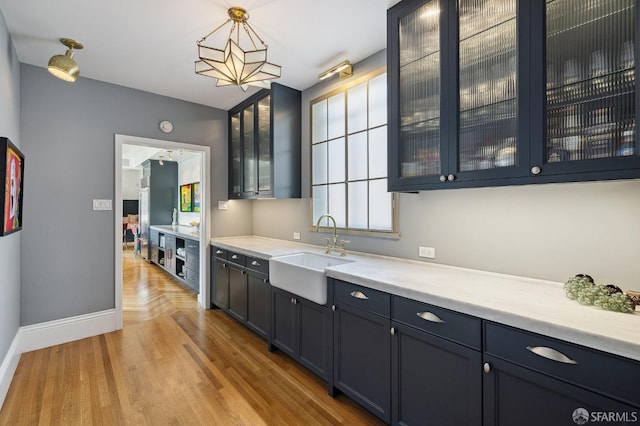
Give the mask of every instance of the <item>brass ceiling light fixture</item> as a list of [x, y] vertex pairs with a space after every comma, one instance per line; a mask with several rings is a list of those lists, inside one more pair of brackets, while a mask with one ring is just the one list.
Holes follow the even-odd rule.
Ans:
[[73, 58], [76, 50], [80, 50], [84, 47], [81, 43], [75, 40], [61, 37], [60, 42], [68, 48], [64, 55], [55, 55], [51, 57], [48, 63], [48, 71], [56, 77], [68, 82], [75, 82], [79, 74], [79, 66]]
[[318, 76], [319, 80], [323, 80], [332, 76], [336, 74], [339, 74], [341, 80], [352, 76], [352, 65], [347, 59], [339, 64], [325, 71]]
[[[235, 85], [241, 87], [244, 92], [249, 86], [270, 87], [271, 80], [279, 78], [281, 74], [281, 67], [267, 61], [267, 46], [263, 40], [248, 23], [249, 15], [245, 9], [238, 7], [230, 7], [228, 11], [229, 18], [223, 23], [197, 42], [199, 60], [195, 62], [195, 73], [217, 79], [217, 86]], [[231, 26], [225, 47], [220, 49], [204, 45], [205, 41], [215, 33], [231, 22]]]

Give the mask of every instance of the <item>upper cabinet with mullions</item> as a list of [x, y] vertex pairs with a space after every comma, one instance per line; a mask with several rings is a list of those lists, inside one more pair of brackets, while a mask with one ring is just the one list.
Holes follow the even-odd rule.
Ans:
[[389, 190], [398, 191], [640, 177], [640, 155], [635, 128], [637, 121], [635, 106], [638, 96], [635, 89], [637, 42], [638, 0], [404, 0], [388, 10]]
[[300, 191], [301, 95], [299, 91], [273, 82], [270, 89], [262, 90], [229, 111], [229, 199], [270, 198], [300, 198]]

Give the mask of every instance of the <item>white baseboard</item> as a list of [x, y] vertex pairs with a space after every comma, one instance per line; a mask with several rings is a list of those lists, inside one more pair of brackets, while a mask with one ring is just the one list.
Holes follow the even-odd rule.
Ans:
[[115, 329], [115, 309], [111, 309], [103, 311], [57, 320], [21, 327], [21, 352], [27, 352], [93, 336], [114, 331]]
[[3, 404], [22, 353], [44, 348], [106, 333], [116, 331], [116, 314], [115, 309], [103, 311], [31, 325], [20, 327], [0, 367], [0, 409]]
[[1, 409], [10, 386], [12, 379], [17, 368], [21, 353], [20, 349], [21, 331], [19, 328], [15, 336], [4, 359], [0, 365], [0, 409]]

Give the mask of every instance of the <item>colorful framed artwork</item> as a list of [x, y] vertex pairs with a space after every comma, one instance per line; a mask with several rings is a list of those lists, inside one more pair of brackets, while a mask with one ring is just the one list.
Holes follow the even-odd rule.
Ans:
[[180, 186], [180, 212], [192, 212], [192, 184], [185, 184]]
[[201, 196], [200, 183], [196, 182], [192, 184], [192, 211], [195, 212], [200, 212], [201, 206]]
[[0, 137], [0, 188], [3, 188], [2, 209], [1, 213], [2, 223], [0, 230], [0, 236], [2, 236], [18, 231], [22, 228], [23, 194], [24, 156], [7, 138]]

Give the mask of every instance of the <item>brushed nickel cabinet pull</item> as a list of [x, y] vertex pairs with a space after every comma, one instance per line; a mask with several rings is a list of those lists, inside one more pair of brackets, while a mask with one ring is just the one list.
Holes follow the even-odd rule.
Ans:
[[359, 291], [354, 291], [350, 293], [351, 296], [356, 298], [364, 300], [368, 300], [368, 297], [363, 293]]
[[486, 362], [487, 363], [484, 363], [483, 367], [483, 371], [486, 373], [490, 373], [491, 369], [491, 365], [490, 364]]
[[539, 346], [527, 346], [526, 349], [539, 356], [555, 361], [567, 364], [577, 364], [577, 361], [570, 358], [564, 354], [554, 349], [549, 347]]
[[395, 335], [395, 329], [393, 326], [390, 330], [390, 333], [392, 336]]
[[254, 266], [260, 266], [260, 263], [257, 261], [255, 260], [250, 263]]
[[239, 256], [234, 254], [233, 256], [232, 254], [232, 259], [235, 259], [233, 260], [238, 259], [239, 259]]
[[223, 254], [223, 251], [221, 250], [216, 250], [216, 254]]
[[417, 312], [417, 316], [427, 321], [438, 323], [442, 323], [446, 322], [436, 315], [430, 312]]

